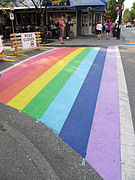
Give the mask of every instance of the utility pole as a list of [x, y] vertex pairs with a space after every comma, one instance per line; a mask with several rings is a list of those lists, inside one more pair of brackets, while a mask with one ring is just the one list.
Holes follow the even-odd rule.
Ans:
[[119, 17], [118, 28], [117, 35], [117, 39], [120, 39], [121, 27], [122, 16], [122, 12], [124, 9], [124, 5], [123, 4], [124, 0], [116, 0], [116, 4], [119, 5]]

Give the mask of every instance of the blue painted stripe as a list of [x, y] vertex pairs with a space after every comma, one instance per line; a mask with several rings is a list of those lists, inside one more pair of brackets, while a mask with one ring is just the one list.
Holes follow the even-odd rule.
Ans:
[[55, 133], [59, 134], [66, 119], [67, 118], [70, 111], [82, 85], [96, 56], [99, 51], [100, 48], [95, 48], [90, 51], [90, 52], [84, 59], [73, 74], [68, 81], [67, 81], [65, 85], [60, 91], [54, 100], [50, 105], [40, 120], [41, 121], [54, 131]]
[[105, 47], [101, 48], [97, 56], [96, 57], [94, 62], [87, 76], [79, 93], [64, 125], [59, 135], [60, 139], [61, 138], [67, 143], [75, 150], [84, 157], [86, 156], [86, 151], [88, 142], [94, 114], [100, 85], [100, 83], [103, 71], [107, 48]]

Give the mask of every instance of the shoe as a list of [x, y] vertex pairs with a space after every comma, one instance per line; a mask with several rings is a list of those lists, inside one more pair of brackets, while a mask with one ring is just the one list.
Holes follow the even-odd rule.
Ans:
[[60, 44], [64, 44], [62, 41]]

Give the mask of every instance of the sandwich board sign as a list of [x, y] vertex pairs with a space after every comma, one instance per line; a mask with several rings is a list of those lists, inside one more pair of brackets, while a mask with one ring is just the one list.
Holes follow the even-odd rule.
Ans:
[[23, 50], [35, 48], [37, 47], [36, 38], [35, 33], [22, 33], [21, 36], [22, 44], [22, 48]]

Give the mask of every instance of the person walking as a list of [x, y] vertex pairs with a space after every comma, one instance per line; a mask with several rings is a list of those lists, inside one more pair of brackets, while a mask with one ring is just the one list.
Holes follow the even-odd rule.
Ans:
[[106, 40], [110, 39], [111, 24], [109, 20], [108, 20], [106, 24]]
[[113, 22], [112, 25], [112, 32], [114, 38], [115, 36], [115, 22]]
[[99, 21], [98, 20], [96, 28], [96, 32], [98, 40], [102, 39], [101, 38], [102, 26], [101, 22]]
[[66, 26], [66, 24], [65, 24], [63, 16], [60, 18], [59, 24], [60, 32], [60, 44], [63, 44], [64, 30]]
[[104, 34], [105, 30], [106, 22], [104, 22], [103, 25], [103, 30], [102, 30]]

